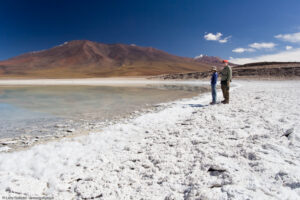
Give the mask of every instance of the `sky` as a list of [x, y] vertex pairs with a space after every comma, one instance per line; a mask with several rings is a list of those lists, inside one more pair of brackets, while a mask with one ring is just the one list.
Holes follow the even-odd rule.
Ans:
[[98, 42], [111, 44], [115, 43], [134, 44], [140, 46], [153, 47], [175, 55], [194, 58], [202, 55], [217, 56], [238, 63], [262, 61], [300, 61], [300, 0], [125, 0], [40, 0], [0, 0], [0, 60], [4, 60], [24, 53], [46, 49], [59, 45], [67, 41], [84, 39]]

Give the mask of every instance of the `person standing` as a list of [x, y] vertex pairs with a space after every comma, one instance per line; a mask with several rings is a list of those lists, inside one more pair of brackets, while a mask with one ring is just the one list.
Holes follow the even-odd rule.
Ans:
[[213, 101], [209, 104], [213, 105], [216, 104], [216, 100], [217, 96], [216, 87], [218, 76], [217, 70], [215, 66], [213, 67], [212, 68], [211, 84], [212, 100]]
[[221, 87], [224, 99], [221, 103], [226, 104], [230, 103], [229, 102], [229, 94], [230, 84], [232, 77], [232, 70], [230, 66], [229, 67], [228, 62], [227, 60], [223, 60], [224, 66], [223, 70], [221, 72]]

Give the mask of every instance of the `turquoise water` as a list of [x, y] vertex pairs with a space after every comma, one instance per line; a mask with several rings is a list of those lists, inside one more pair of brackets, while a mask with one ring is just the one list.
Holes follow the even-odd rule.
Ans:
[[116, 117], [121, 117], [136, 110], [138, 110], [148, 105], [151, 105], [184, 97], [190, 97], [199, 93], [203, 88], [198, 86], [182, 85], [150, 85], [141, 87], [120, 87], [98, 86], [34, 86], [12, 87], [0, 87], [0, 137], [10, 137], [22, 134], [51, 134], [56, 123], [63, 123], [69, 120], [79, 123], [83, 120], [97, 121], [109, 120]]
[[23, 134], [30, 134], [34, 132], [36, 134], [41, 133], [42, 128], [48, 127], [49, 132], [51, 128], [48, 126], [54, 126], [55, 123], [62, 121], [62, 119], [43, 112], [34, 111], [29, 109], [25, 109], [12, 104], [4, 103], [0, 103], [0, 138], [5, 137], [14, 137]]

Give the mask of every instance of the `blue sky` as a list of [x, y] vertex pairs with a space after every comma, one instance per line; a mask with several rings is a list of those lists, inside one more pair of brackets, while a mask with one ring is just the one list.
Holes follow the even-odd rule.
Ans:
[[247, 58], [247, 62], [263, 59], [295, 60], [300, 59], [300, 0], [181, 0], [122, 0], [98, 1], [88, 0], [83, 1], [43, 0], [12, 0], [8, 1], [0, 0], [0, 61], [26, 52], [47, 49], [60, 44], [66, 41], [84, 39], [106, 43], [116, 43], [135, 44], [141, 46], [151, 46], [179, 56], [194, 57], [202, 54], [220, 57], [242, 63]]

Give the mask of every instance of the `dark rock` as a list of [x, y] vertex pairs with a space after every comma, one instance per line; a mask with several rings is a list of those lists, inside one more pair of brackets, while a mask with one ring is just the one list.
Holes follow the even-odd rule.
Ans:
[[223, 173], [226, 172], [226, 169], [221, 168], [216, 166], [210, 166], [208, 170], [208, 172], [209, 172], [211, 176], [218, 176]]
[[281, 172], [278, 172], [275, 176], [275, 180], [278, 180], [276, 181], [281, 180], [285, 180], [283, 179], [289, 175], [285, 172], [279, 171]]
[[281, 136], [290, 137], [288, 136], [294, 132], [294, 128], [289, 128], [291, 129], [286, 130], [284, 134]]
[[291, 183], [286, 183], [285, 186], [292, 188], [290, 189], [295, 189], [300, 188], [300, 182], [295, 182]]
[[212, 185], [208, 188], [213, 188], [222, 187], [222, 185], [217, 183]]
[[251, 160], [258, 160], [258, 158], [256, 154], [254, 153], [248, 153], [248, 159]]

